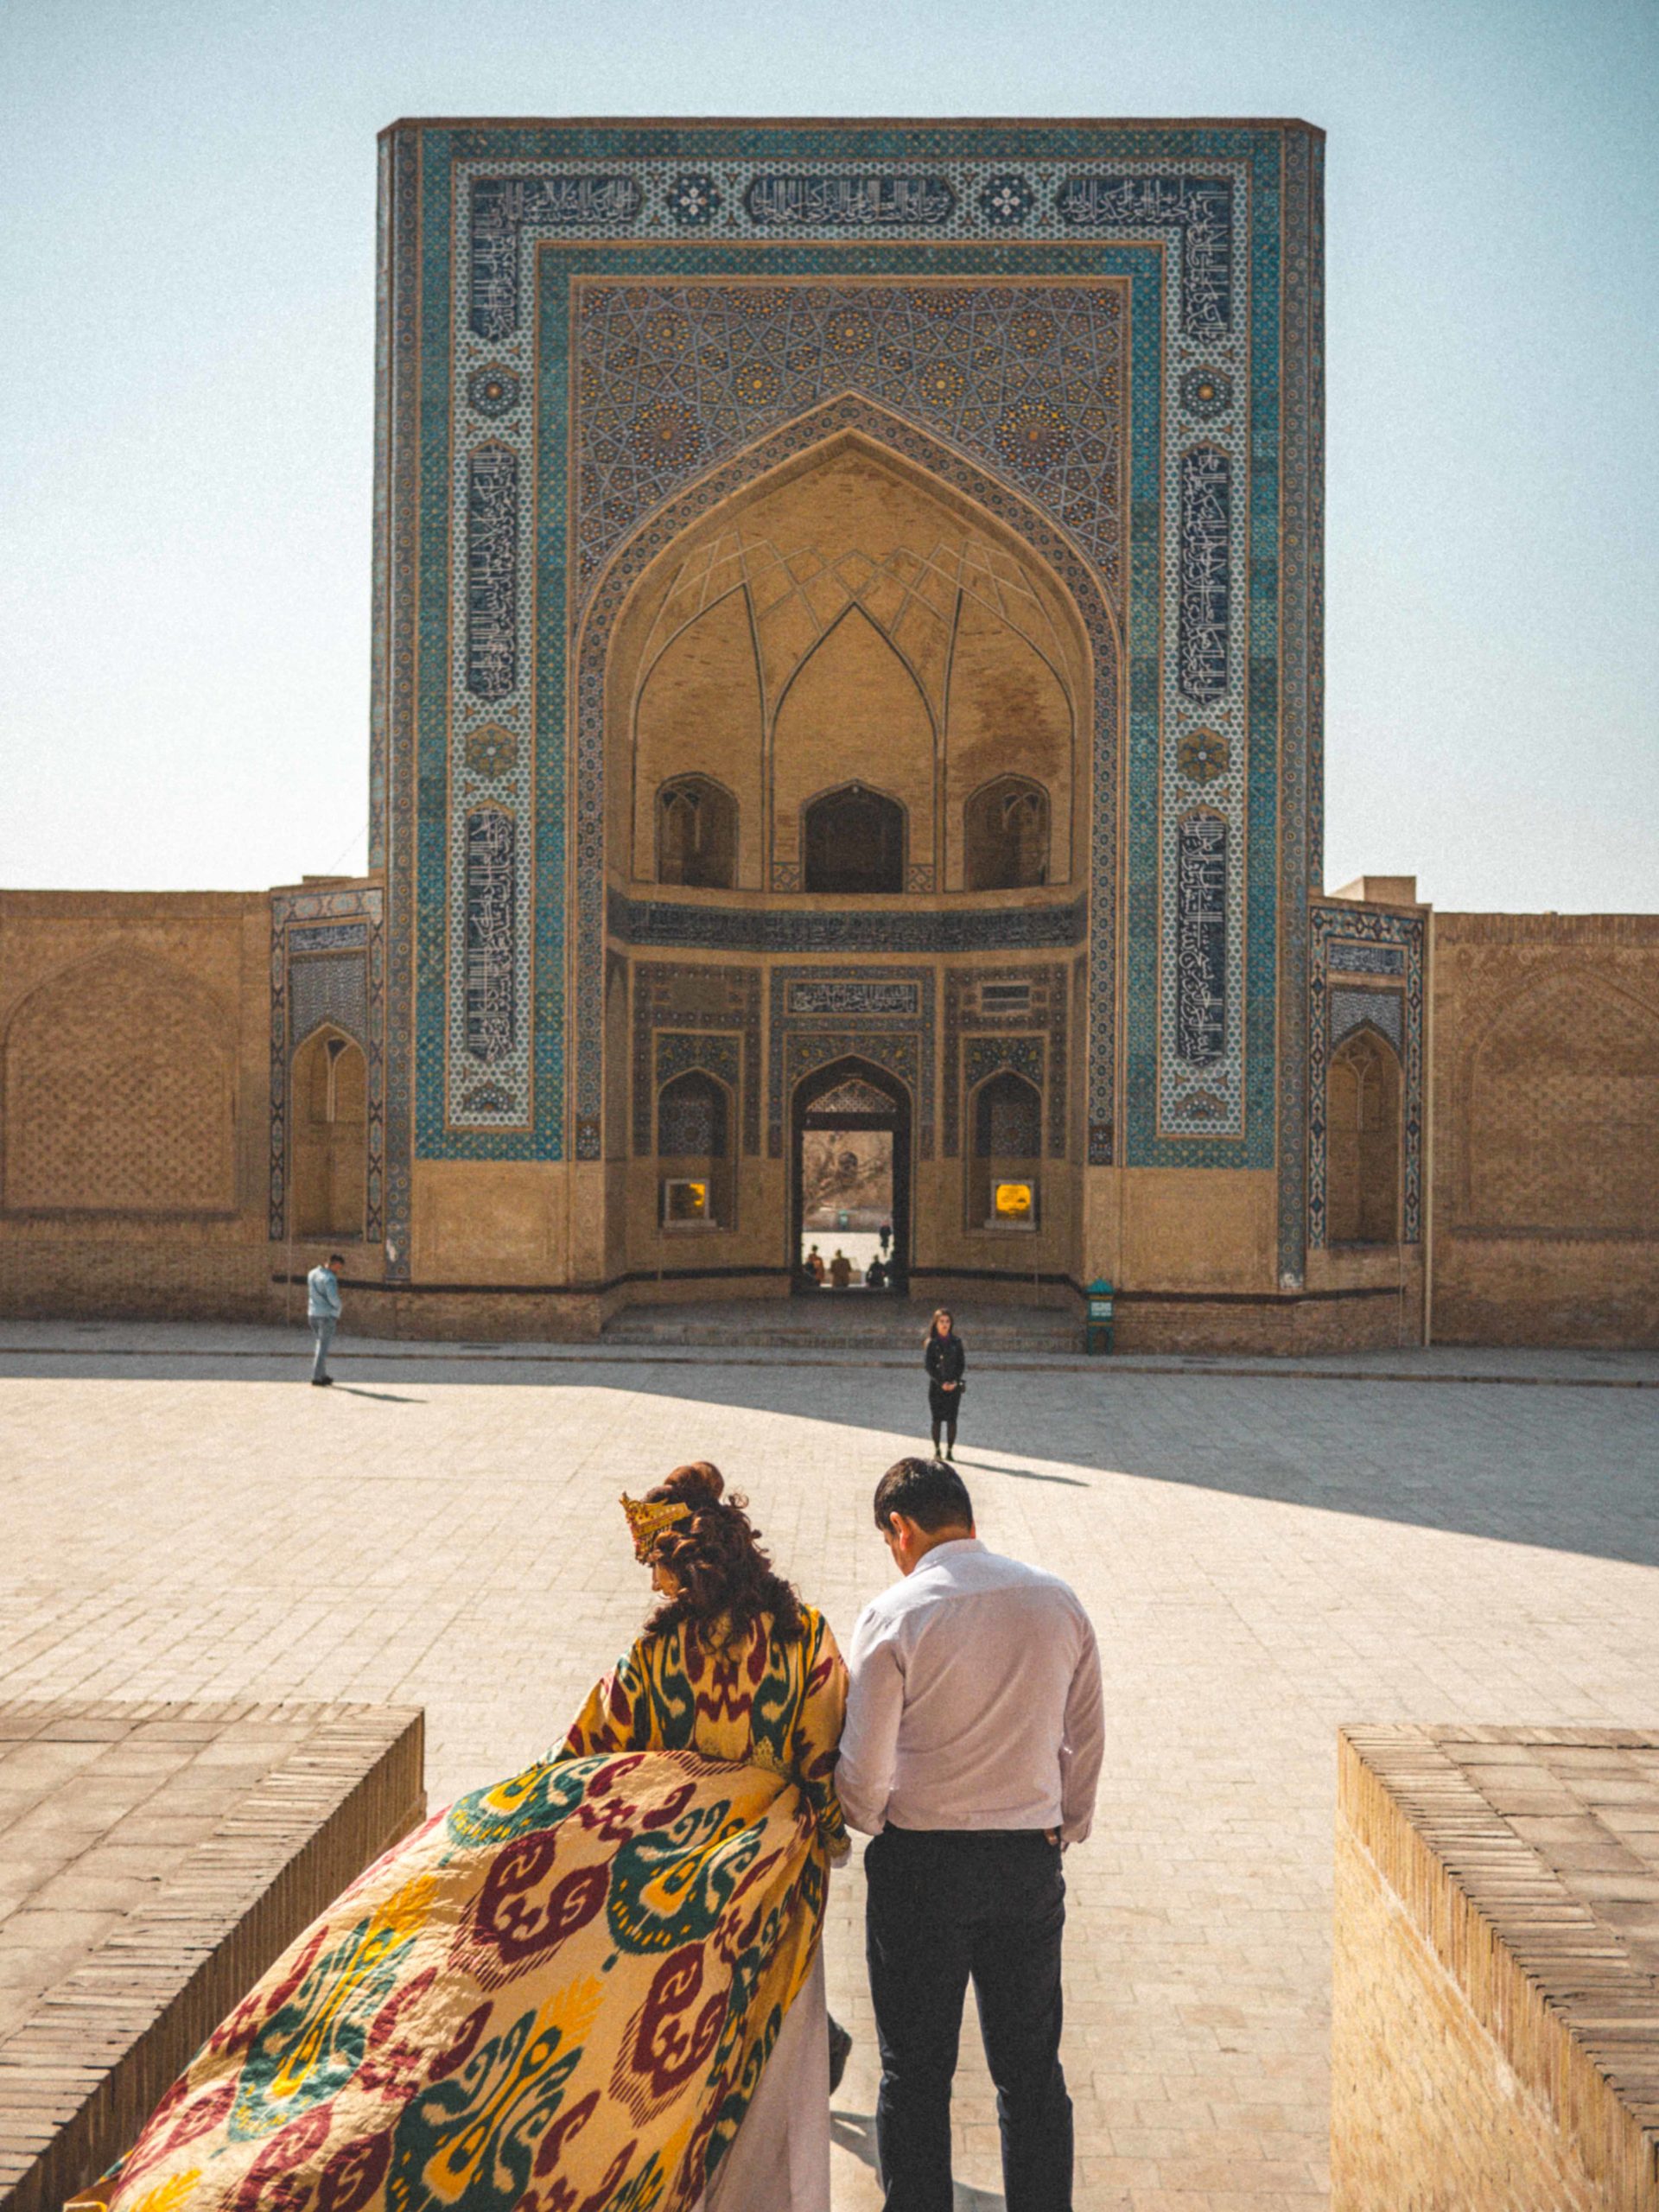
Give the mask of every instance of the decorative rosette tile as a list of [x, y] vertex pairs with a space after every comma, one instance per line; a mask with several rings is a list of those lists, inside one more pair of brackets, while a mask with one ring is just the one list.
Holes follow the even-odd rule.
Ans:
[[1179, 741], [1176, 763], [1182, 775], [1196, 784], [1209, 785], [1225, 772], [1230, 754], [1224, 737], [1210, 729], [1197, 729], [1185, 734]]
[[495, 776], [506, 772], [518, 764], [518, 741], [512, 733], [497, 725], [485, 725], [468, 733], [463, 742], [463, 753], [467, 767], [477, 775]]
[[677, 177], [664, 193], [664, 204], [674, 219], [689, 226], [704, 226], [712, 222], [722, 206], [722, 197], [713, 178], [705, 173], [687, 173]]
[[1012, 227], [1023, 222], [1037, 202], [1035, 190], [1025, 177], [1015, 173], [991, 177], [979, 194], [978, 204], [988, 222], [1001, 227]]
[[468, 400], [474, 411], [490, 419], [500, 419], [509, 415], [518, 407], [521, 395], [521, 378], [511, 369], [492, 365], [474, 371], [467, 382]]
[[1199, 365], [1187, 370], [1181, 378], [1179, 388], [1181, 402], [1187, 413], [1196, 419], [1209, 422], [1220, 418], [1232, 405], [1233, 388], [1230, 377], [1222, 370]]

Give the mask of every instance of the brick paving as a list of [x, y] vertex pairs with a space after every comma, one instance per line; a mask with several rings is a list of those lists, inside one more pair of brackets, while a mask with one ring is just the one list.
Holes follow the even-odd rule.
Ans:
[[[971, 1370], [961, 1452], [988, 1541], [1071, 1578], [1096, 1618], [1105, 1662], [1110, 1742], [1096, 1838], [1070, 1858], [1067, 2062], [1077, 2110], [1081, 2205], [1091, 2212], [1259, 2212], [1320, 2204], [1325, 2196], [1334, 1729], [1341, 1720], [1653, 1725], [1659, 1718], [1659, 1402], [1651, 1389], [1572, 1387], [1583, 1368], [1510, 1354], [1502, 1376], [1563, 1387], [1345, 1381], [1059, 1363]], [[103, 1328], [72, 1361], [42, 1344], [0, 1356], [0, 1696], [370, 1699], [425, 1705], [435, 1802], [542, 1750], [639, 1618], [645, 1596], [613, 1502], [685, 1457], [711, 1456], [747, 1491], [779, 1560], [842, 1631], [889, 1572], [867, 1503], [875, 1475], [918, 1437], [925, 1401], [902, 1370], [692, 1356], [506, 1360], [341, 1344], [334, 1391], [309, 1391], [269, 1334]], [[874, 2072], [858, 1937], [862, 1885], [855, 1871], [836, 1884], [830, 1942], [831, 2000], [859, 2039], [839, 2104], [836, 2212], [876, 2202], [866, 2161]], [[998, 2204], [993, 2101], [976, 2053], [960, 2078], [957, 2109], [964, 2204]], [[1646, 1360], [1603, 1370], [1610, 1380], [1652, 1376]]]

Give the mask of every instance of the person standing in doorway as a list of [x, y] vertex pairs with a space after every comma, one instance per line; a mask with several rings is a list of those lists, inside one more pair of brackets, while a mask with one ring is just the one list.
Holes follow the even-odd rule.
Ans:
[[884, 1221], [878, 1230], [878, 1240], [881, 1256], [885, 1261], [889, 1252], [893, 1240], [893, 1228], [890, 1221]]
[[1007, 2212], [1071, 2212], [1073, 2115], [1058, 2054], [1062, 2020], [1063, 1850], [1090, 1834], [1104, 1742], [1101, 1675], [1095, 1633], [1079, 1599], [1060, 1579], [992, 1553], [977, 1539], [970, 1497], [954, 1467], [909, 1457], [885, 1472], [874, 1491], [874, 1518], [900, 1578], [860, 1615], [849, 1653], [849, 1695], [836, 1782], [847, 1821], [867, 1834], [867, 1956], [882, 2068], [875, 2128], [887, 2212], [951, 2212], [950, 2101], [966, 1986], [973, 1980], [988, 2068], [996, 2085]]
[[942, 1427], [944, 1434], [944, 1457], [948, 1460], [953, 1456], [965, 1370], [965, 1348], [955, 1332], [952, 1314], [946, 1308], [935, 1311], [925, 1344], [925, 1365], [927, 1371], [932, 1447], [937, 1456], [940, 1448]]
[[836, 1290], [844, 1290], [849, 1286], [852, 1277], [852, 1264], [842, 1250], [838, 1247], [830, 1262], [830, 1270], [832, 1287]]
[[327, 1370], [328, 1351], [341, 1314], [341, 1301], [338, 1272], [344, 1265], [343, 1256], [336, 1253], [311, 1270], [307, 1277], [308, 1319], [316, 1344], [311, 1382], [314, 1386], [331, 1386], [334, 1379]]

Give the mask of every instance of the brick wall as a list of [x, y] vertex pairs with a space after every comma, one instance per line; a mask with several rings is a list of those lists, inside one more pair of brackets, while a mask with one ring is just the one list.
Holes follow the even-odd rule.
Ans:
[[1659, 2020], [1654, 2005], [1656, 1954], [1641, 1936], [1642, 1888], [1651, 1884], [1652, 1832], [1614, 1824], [1659, 1812], [1659, 1741], [1618, 1731], [1395, 1727], [1342, 1732], [1337, 1837], [1332, 2044], [1332, 2212], [1649, 2212], [1659, 2204]]
[[1433, 974], [1434, 1337], [1451, 1342], [1659, 1344], [1659, 916], [1448, 915], [1436, 918]]
[[269, 901], [264, 894], [0, 893], [0, 1313], [257, 1315], [266, 1308], [269, 1271], [265, 1204], [269, 1147]]

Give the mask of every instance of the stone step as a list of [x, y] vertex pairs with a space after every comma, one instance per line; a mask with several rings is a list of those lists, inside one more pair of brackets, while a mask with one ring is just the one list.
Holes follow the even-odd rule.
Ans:
[[[862, 1312], [831, 1305], [815, 1300], [752, 1302], [630, 1307], [613, 1319], [602, 1332], [606, 1344], [671, 1344], [738, 1350], [754, 1347], [814, 1350], [830, 1353], [864, 1351], [901, 1351], [919, 1359], [928, 1313], [912, 1306], [888, 1312]], [[1060, 1311], [1002, 1308], [993, 1313], [958, 1315], [958, 1326], [970, 1352], [1075, 1352], [1081, 1349], [1081, 1323]]]

